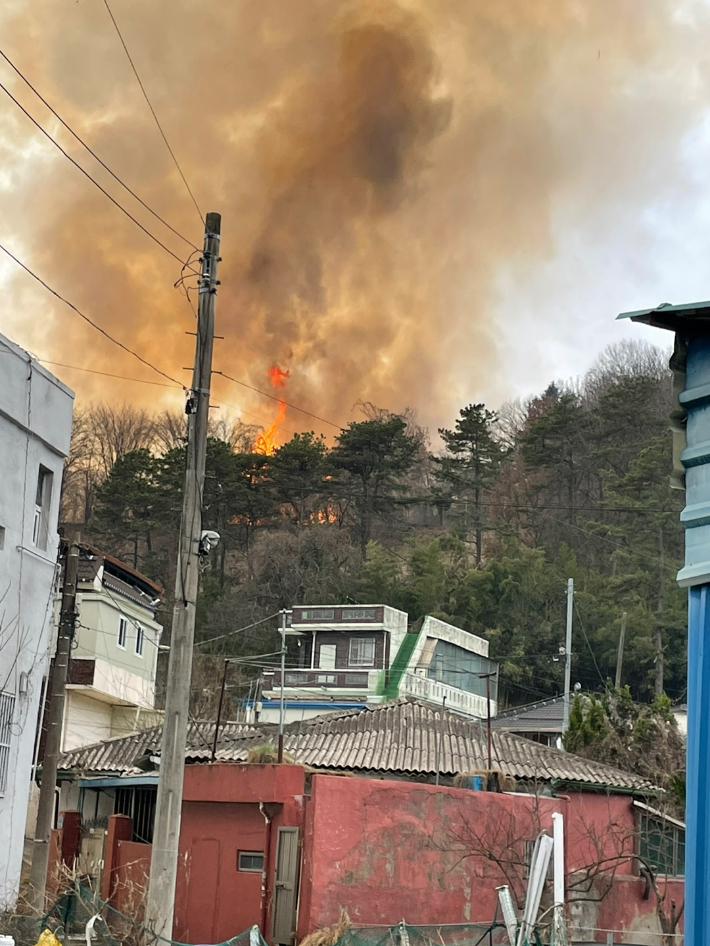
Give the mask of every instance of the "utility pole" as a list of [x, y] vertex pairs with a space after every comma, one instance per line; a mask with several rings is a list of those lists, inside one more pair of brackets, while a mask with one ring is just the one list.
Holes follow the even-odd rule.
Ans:
[[665, 575], [664, 548], [663, 530], [662, 525], [659, 529], [659, 579], [655, 644], [656, 651], [655, 664], [655, 693], [657, 697], [662, 696], [664, 689], [664, 659], [663, 630], [662, 626], [664, 607]]
[[570, 703], [571, 671], [572, 645], [572, 626], [574, 594], [574, 581], [571, 577], [567, 583], [567, 608], [566, 623], [565, 656], [564, 699], [563, 726], [563, 734], [566, 733], [569, 727]]
[[627, 618], [627, 612], [623, 612], [621, 619], [621, 624], [617, 656], [615, 680], [615, 688], [618, 689], [621, 687], [623, 659], [625, 643], [625, 637]]
[[284, 724], [285, 722], [285, 706], [284, 697], [286, 642], [286, 623], [287, 613], [285, 609], [281, 613], [281, 654], [280, 677], [280, 702], [279, 725], [277, 760], [278, 764], [283, 763]]
[[66, 689], [71, 648], [76, 622], [76, 596], [79, 555], [79, 545], [75, 542], [69, 547], [65, 565], [56, 654], [53, 668], [45, 752], [42, 767], [42, 774], [31, 866], [29, 897], [32, 906], [41, 916], [44, 912], [50, 837], [53, 824], [58, 761], [61, 745]]
[[198, 594], [202, 535], [202, 498], [204, 485], [214, 329], [221, 218], [218, 213], [207, 213], [199, 288], [198, 316], [192, 388], [187, 399], [188, 429], [187, 454], [180, 538], [178, 552], [171, 640], [152, 854], [145, 923], [153, 933], [168, 940], [172, 939], [172, 931], [183, 791], [184, 760], [187, 737], [196, 604]]

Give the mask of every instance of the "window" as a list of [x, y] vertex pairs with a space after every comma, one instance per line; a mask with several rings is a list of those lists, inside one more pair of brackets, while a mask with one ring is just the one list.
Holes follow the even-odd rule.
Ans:
[[337, 678], [336, 674], [317, 674], [316, 681], [319, 684], [334, 684], [337, 682]]
[[301, 620], [305, 621], [309, 620], [320, 621], [329, 621], [334, 619], [334, 609], [312, 609], [310, 610], [303, 610], [301, 613]]
[[336, 663], [336, 657], [337, 649], [336, 644], [320, 644], [319, 661], [318, 665], [320, 669], [330, 670], [335, 669]]
[[639, 815], [639, 847], [638, 852], [641, 859], [641, 867], [647, 864], [658, 874], [680, 877], [684, 876], [685, 856], [685, 829], [681, 822], [642, 809]]
[[141, 656], [143, 655], [145, 632], [144, 628], [140, 624], [136, 624], [136, 632], [135, 651], [136, 655]]
[[373, 666], [375, 658], [375, 638], [352, 638], [350, 642], [349, 657], [349, 665], [354, 666]]
[[52, 484], [53, 475], [51, 471], [40, 465], [38, 475], [32, 533], [32, 543], [35, 547], [45, 550], [47, 546], [49, 529], [49, 511], [51, 502]]
[[[428, 639], [425, 645], [429, 662], [425, 672], [430, 679], [485, 698], [487, 691], [485, 674], [497, 671], [497, 663], [488, 658], [446, 641], [437, 640], [432, 651]], [[491, 676], [490, 681], [490, 695], [492, 702], [497, 700], [497, 676]], [[425, 669], [425, 654], [423, 653], [418, 666]]]
[[0, 692], [0, 796], [5, 794], [7, 787], [10, 753], [11, 734], [15, 700], [14, 694]]
[[5, 540], [5, 528], [4, 526], [0, 526], [0, 550], [4, 550]]
[[238, 857], [237, 862], [239, 871], [254, 872], [262, 872], [264, 864], [264, 856], [263, 852], [249, 851], [238, 851]]
[[128, 622], [124, 617], [119, 618], [117, 644], [119, 648], [126, 649], [127, 633]]
[[375, 608], [347, 608], [342, 610], [342, 621], [370, 621], [375, 620], [377, 616], [377, 612]]

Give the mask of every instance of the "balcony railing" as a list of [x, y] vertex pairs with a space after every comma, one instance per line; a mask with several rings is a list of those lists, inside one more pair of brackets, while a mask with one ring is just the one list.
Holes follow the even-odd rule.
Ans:
[[[433, 679], [414, 673], [407, 672], [403, 675], [400, 687], [400, 696], [411, 696], [432, 703], [442, 704], [445, 696], [447, 708], [483, 719], [487, 717], [487, 700], [485, 696], [481, 696], [437, 681]], [[495, 716], [497, 712], [497, 704], [495, 700], [491, 700], [491, 717]]]
[[[284, 689], [321, 689], [374, 690], [378, 684], [381, 671], [368, 669], [360, 670], [326, 670], [316, 669], [287, 670], [284, 675]], [[281, 689], [281, 671], [274, 671], [264, 673], [264, 691]]]

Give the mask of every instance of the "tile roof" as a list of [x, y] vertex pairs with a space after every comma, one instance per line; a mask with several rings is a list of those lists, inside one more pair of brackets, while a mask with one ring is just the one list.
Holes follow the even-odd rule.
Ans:
[[492, 729], [517, 732], [562, 732], [564, 707], [564, 698], [560, 696], [551, 699], [518, 707], [499, 713], [492, 721]]
[[[58, 766], [60, 771], [71, 771], [77, 775], [134, 774], [142, 770], [135, 764], [149, 755], [159, 755], [162, 737], [162, 726], [156, 726], [145, 730], [67, 751], [60, 755]], [[214, 723], [194, 721], [189, 724], [186, 756], [193, 746], [196, 750], [210, 748], [214, 737]], [[238, 735], [244, 737], [253, 736], [257, 730], [249, 724], [228, 722], [221, 727], [221, 737], [227, 739], [234, 738]]]
[[[480, 722], [409, 698], [405, 698], [361, 709], [326, 714], [285, 726], [284, 750], [298, 762], [319, 769], [425, 777], [441, 773], [444, 777], [487, 768], [487, 735]], [[638, 776], [503, 732], [492, 732], [493, 767], [518, 779], [606, 788], [641, 794], [656, 794], [653, 784]], [[72, 769], [78, 774], [129, 771], [139, 756], [160, 751], [160, 727], [135, 735], [63, 753], [59, 766], [62, 770]], [[277, 742], [277, 727], [272, 724], [228, 724], [220, 732], [216, 759], [223, 761], [245, 761], [251, 747]], [[191, 725], [185, 759], [195, 762], [210, 760], [213, 723]]]

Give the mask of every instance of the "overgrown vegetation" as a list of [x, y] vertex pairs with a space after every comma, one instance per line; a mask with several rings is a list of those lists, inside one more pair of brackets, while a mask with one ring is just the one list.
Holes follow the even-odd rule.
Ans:
[[[364, 404], [362, 420], [354, 421], [331, 442], [311, 432], [296, 434], [270, 456], [250, 452], [257, 430], [240, 424], [215, 426], [210, 433], [204, 524], [223, 536], [204, 579], [198, 618], [198, 639], [222, 638], [201, 648], [213, 654], [265, 653], [273, 650], [273, 630], [232, 631], [298, 603], [375, 602], [401, 607], [415, 620], [429, 612], [488, 638], [502, 666], [501, 696], [514, 704], [561, 692], [566, 579], [576, 579], [573, 681], [596, 691], [614, 674], [621, 615], [628, 613], [623, 679], [635, 699], [649, 701], [660, 691], [680, 699], [685, 689], [685, 596], [674, 580], [683, 549], [678, 517], [684, 497], [669, 488], [671, 384], [665, 355], [648, 345], [624, 343], [608, 349], [584, 379], [551, 385], [537, 397], [504, 405], [498, 414], [481, 404], [468, 404], [432, 442], [410, 411], [400, 417]], [[84, 538], [134, 564], [172, 591], [184, 461], [184, 416], [97, 405], [78, 412], [63, 496], [64, 520], [81, 523]]]
[[666, 801], [677, 815], [683, 816], [685, 797], [685, 745], [671, 711], [671, 704], [667, 695], [657, 696], [651, 704], [640, 704], [633, 700], [628, 686], [616, 689], [608, 685], [600, 699], [577, 694], [570, 709], [570, 726], [564, 740], [566, 749], [576, 754], [638, 774], [666, 791]]

